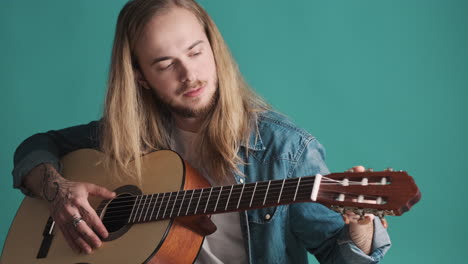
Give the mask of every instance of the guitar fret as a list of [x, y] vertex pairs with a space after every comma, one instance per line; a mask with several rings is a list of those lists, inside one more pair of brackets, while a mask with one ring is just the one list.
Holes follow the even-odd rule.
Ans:
[[158, 218], [161, 208], [161, 207], [163, 204], [165, 196], [166, 193], [163, 193], [163, 198], [162, 196], [161, 202], [158, 208], [158, 213], [157, 211], [156, 219], [160, 219]]
[[192, 190], [192, 192], [189, 203], [187, 207], [186, 216], [187, 216], [189, 211], [191, 202], [194, 194], [195, 190]]
[[182, 199], [181, 205], [179, 206], [179, 210], [177, 214], [177, 216], [179, 216], [182, 208], [183, 206], [183, 204], [185, 200], [185, 197], [187, 192], [185, 189], [184, 194], [184, 195]]
[[137, 222], [140, 222], [145, 207], [144, 206], [146, 202], [146, 195], [141, 195], [140, 204], [138, 208], [138, 214], [139, 214]]
[[214, 187], [211, 187], [209, 195], [207, 200], [206, 203], [204, 211], [205, 214], [210, 200], [210, 199], [213, 188]]
[[134, 224], [136, 221], [136, 220], [140, 206], [141, 205], [142, 195], [137, 196], [140, 197], [138, 204], [138, 205], [135, 211], [135, 215], [133, 221]]
[[134, 205], [133, 205], [131, 214], [130, 214], [128, 222], [129, 224], [131, 221], [132, 216], [135, 209], [135, 206], [138, 200], [138, 196], [136, 196]]
[[240, 194], [237, 206], [237, 210], [239, 207], [242, 196], [245, 186], [245, 184], [243, 184], [241, 194]]
[[200, 201], [202, 196], [203, 192], [204, 189], [201, 189], [200, 195], [195, 209], [194, 214], [196, 214]]
[[[183, 215], [189, 216], [190, 215], [220, 213], [225, 211], [244, 210], [251, 208], [255, 208], [269, 206], [273, 206], [287, 202], [294, 202], [301, 201], [308, 197], [309, 193], [308, 187], [313, 179], [297, 177], [299, 178], [276, 180], [271, 180], [263, 182], [236, 184], [230, 186], [223, 186], [164, 193], [159, 199], [160, 194], [141, 195], [135, 196], [135, 201], [130, 200], [134, 207], [126, 213], [130, 213], [129, 222], [145, 222], [149, 220], [157, 220], [177, 217]], [[156, 217], [153, 216], [156, 211], [156, 207], [158, 207]], [[238, 202], [233, 204], [231, 200]]]
[[280, 201], [282, 194], [283, 189], [286, 178], [284, 179], [283, 180], [280, 192], [277, 203], [278, 203], [279, 205]]
[[169, 216], [171, 219], [172, 216], [175, 205], [176, 205], [179, 192], [178, 191], [174, 202], [172, 208], [171, 212]]
[[138, 218], [138, 222], [142, 221], [141, 220], [141, 218], [143, 214], [143, 212], [145, 208], [145, 206], [147, 199], [146, 200], [146, 195], [142, 195], [142, 199], [144, 199], [143, 205], [142, 205], [140, 214]]
[[311, 185], [313, 186], [315, 182], [315, 177], [311, 178], [303, 178], [301, 185], [301, 187], [299, 187], [298, 195], [299, 199], [304, 200], [310, 200], [313, 191], [313, 187], [311, 188], [307, 186]]
[[234, 187], [234, 185], [231, 185], [231, 187], [229, 195], [226, 203], [225, 210], [226, 212], [228, 207], [228, 206], [232, 192], [232, 191]]
[[168, 200], [166, 204], [166, 206], [164, 210], [164, 212], [162, 217], [164, 220], [166, 212], [170, 201], [171, 195], [172, 197], [172, 191], [169, 196]]
[[294, 197], [293, 201], [297, 200], [296, 199], [297, 193], [301, 180], [301, 178], [299, 178], [296, 188]]
[[218, 205], [219, 199], [222, 193], [223, 187], [222, 185], [216, 202], [215, 207], [213, 211], [213, 212], [217, 212], [216, 211]]
[[143, 221], [146, 221], [146, 218], [148, 214], [148, 212], [151, 206], [151, 202], [154, 194], [151, 194], [147, 208], [145, 214]]
[[265, 205], [269, 189], [271, 183], [271, 179], [268, 183], [267, 189], [266, 192], [263, 203], [263, 205]]
[[250, 208], [252, 205], [252, 204], [254, 197], [258, 182], [256, 182], [254, 188], [251, 199], [249, 206]]
[[153, 206], [152, 213], [151, 211], [150, 219], [153, 219], [154, 210], [155, 210], [158, 199], [160, 194], [158, 193]]

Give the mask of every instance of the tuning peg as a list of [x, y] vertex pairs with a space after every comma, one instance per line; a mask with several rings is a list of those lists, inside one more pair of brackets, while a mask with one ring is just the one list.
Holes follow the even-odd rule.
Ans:
[[353, 210], [354, 213], [360, 216], [360, 220], [361, 219], [365, 216], [365, 214], [364, 210], [360, 208], [357, 208]]
[[383, 171], [387, 171], [390, 172], [394, 171], [394, 169], [390, 167], [387, 168]]

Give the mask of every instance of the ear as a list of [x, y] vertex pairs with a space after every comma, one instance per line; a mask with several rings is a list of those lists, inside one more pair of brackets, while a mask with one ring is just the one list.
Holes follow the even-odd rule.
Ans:
[[145, 89], [150, 89], [150, 87], [148, 83], [139, 69], [134, 69], [135, 77], [136, 81], [138, 84], [139, 85]]

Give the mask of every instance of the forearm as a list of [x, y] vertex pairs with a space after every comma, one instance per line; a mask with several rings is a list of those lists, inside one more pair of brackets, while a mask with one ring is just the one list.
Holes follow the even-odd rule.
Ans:
[[50, 201], [57, 195], [54, 192], [58, 190], [56, 186], [57, 185], [65, 180], [56, 170], [52, 164], [48, 163], [42, 163], [34, 168], [24, 177], [23, 182], [23, 186], [28, 189], [30, 193], [36, 197], [44, 199]]
[[[52, 172], [61, 172], [61, 167], [60, 158], [67, 153], [83, 148], [91, 148], [98, 149], [99, 145], [98, 137], [100, 133], [98, 129], [99, 123], [95, 121], [88, 124], [57, 130], [52, 130], [45, 133], [38, 133], [28, 138], [21, 143], [16, 150], [14, 156], [14, 168], [12, 172], [14, 187], [22, 190], [26, 195], [35, 195], [41, 198], [39, 187], [41, 183], [40, 181], [43, 177], [38, 178], [32, 176], [40, 174], [42, 164], [48, 164], [55, 168]], [[25, 179], [30, 173], [32, 177], [27, 180]], [[37, 169], [35, 173], [31, 173], [33, 169]], [[25, 182], [32, 182], [30, 184]]]

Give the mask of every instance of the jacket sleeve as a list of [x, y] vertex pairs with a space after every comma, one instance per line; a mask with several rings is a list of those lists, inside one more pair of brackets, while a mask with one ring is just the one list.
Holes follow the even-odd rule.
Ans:
[[44, 163], [50, 163], [61, 173], [62, 167], [59, 159], [66, 154], [75, 150], [85, 148], [90, 148], [99, 149], [99, 140], [100, 134], [98, 121], [94, 121], [87, 124], [70, 127], [58, 130], [52, 130], [44, 133], [40, 133], [33, 135], [22, 142], [15, 151], [14, 158], [14, 167], [12, 172], [14, 188], [19, 188], [25, 195], [32, 195], [23, 185], [23, 178], [34, 168], [38, 165]]
[[[292, 231], [308, 250], [318, 259], [320, 263], [348, 263], [359, 264], [378, 263], [389, 249], [391, 244], [388, 234], [378, 219], [374, 221], [374, 232], [372, 246], [372, 253], [368, 256], [356, 246], [349, 235], [348, 226], [344, 225], [341, 215], [317, 203], [300, 203], [290, 205], [290, 218]], [[300, 155], [294, 167], [294, 171], [292, 175], [296, 177], [319, 174], [325, 175], [329, 173], [324, 161], [324, 149], [316, 139], [312, 139]]]

